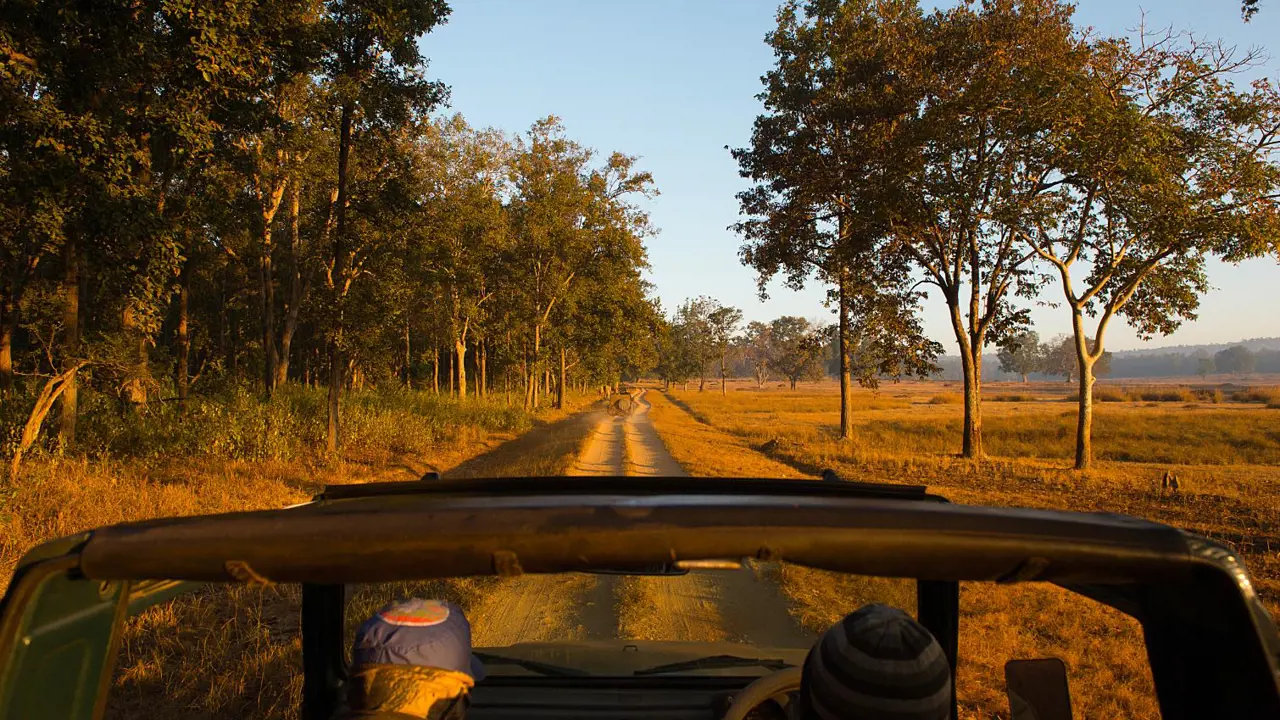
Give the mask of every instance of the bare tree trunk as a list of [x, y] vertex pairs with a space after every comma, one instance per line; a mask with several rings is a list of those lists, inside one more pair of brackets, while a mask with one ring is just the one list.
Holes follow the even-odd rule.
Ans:
[[189, 295], [191, 268], [192, 261], [188, 259], [183, 264], [179, 277], [178, 302], [177, 346], [178, 354], [176, 369], [176, 383], [179, 409], [181, 414], [186, 415], [188, 403], [190, 368], [189, 305]]
[[953, 330], [959, 346], [963, 375], [964, 411], [962, 454], [963, 458], [978, 459], [983, 458], [981, 415], [981, 351], [982, 343], [980, 338], [973, 338], [965, 328], [958, 301], [958, 290], [954, 288], [947, 292], [947, 300], [950, 312]]
[[227, 261], [221, 274], [220, 303], [218, 317], [218, 351], [223, 360], [224, 368], [231, 369], [233, 351], [231, 341], [231, 327], [229, 285], [231, 270], [231, 262]]
[[477, 357], [478, 361], [477, 395], [480, 397], [487, 397], [488, 391], [487, 378], [487, 344], [483, 339], [478, 345]]
[[[310, 274], [304, 282], [303, 276], [299, 227], [299, 182], [290, 183], [289, 200], [290, 244], [294, 265], [290, 286], [288, 305], [280, 335], [279, 349], [274, 358], [276, 365], [273, 387], [278, 387], [287, 382], [291, 358], [291, 347], [298, 325], [301, 307], [310, 289]], [[330, 231], [328, 218], [326, 221], [324, 234], [326, 238]], [[330, 208], [335, 200], [331, 199]]]
[[555, 403], [556, 409], [563, 409], [564, 404], [566, 377], [566, 351], [562, 346], [560, 350], [559, 367], [559, 379]]
[[705, 389], [705, 363], [704, 367], [700, 369], [700, 373], [699, 386], [698, 391], [702, 393]]
[[22, 457], [38, 436], [44, 420], [60, 394], [64, 394], [79, 368], [84, 365], [83, 361], [78, 361], [58, 375], [47, 380], [41, 391], [24, 427], [18, 446], [15, 448], [10, 467], [10, 482], [16, 480], [20, 469]]
[[260, 232], [261, 254], [259, 266], [259, 276], [261, 315], [261, 333], [263, 356], [263, 372], [264, 392], [269, 398], [277, 382], [276, 367], [278, 360], [275, 338], [274, 298], [273, 245], [272, 223], [280, 206], [286, 182], [282, 181], [269, 188], [261, 187], [262, 178], [255, 175], [255, 187], [259, 205], [261, 228]]
[[12, 388], [14, 375], [12, 361], [12, 340], [15, 330], [17, 318], [16, 309], [12, 310], [5, 308], [0, 314], [0, 396], [8, 395]]
[[[852, 382], [850, 363], [851, 344], [847, 300], [848, 286], [851, 281], [849, 270], [845, 267], [839, 269], [838, 286], [838, 300], [839, 304], [838, 323], [838, 337], [840, 400], [840, 439], [844, 440], [852, 438], [852, 415], [850, 405]], [[794, 377], [791, 381], [791, 390], [795, 389]]]
[[1029, 382], [1028, 375], [1024, 373], [1024, 374], [1021, 375], [1022, 381], [1023, 384], [1027, 384]]
[[62, 289], [64, 306], [63, 329], [63, 354], [62, 369], [67, 375], [61, 386], [59, 436], [63, 445], [69, 447], [74, 445], [78, 407], [77, 369], [79, 365], [80, 339], [80, 316], [79, 312], [80, 290], [80, 259], [75, 235], [68, 235], [64, 244], [64, 270]]
[[276, 349], [274, 335], [274, 292], [270, 220], [264, 212], [264, 228], [262, 232], [262, 255], [259, 272], [262, 323], [261, 334], [263, 354], [263, 378], [265, 395], [270, 396], [274, 388], [276, 379]]
[[964, 414], [962, 456], [966, 458], [979, 458], [983, 457], [982, 442], [980, 394], [981, 382], [981, 359], [973, 357], [972, 351], [962, 354], [964, 393]]
[[459, 398], [465, 398], [467, 394], [466, 355], [467, 351], [465, 337], [455, 340], [456, 367], [458, 394]]
[[1101, 353], [1101, 337], [1095, 339], [1096, 347], [1091, 349], [1083, 325], [1083, 319], [1078, 308], [1073, 308], [1073, 327], [1079, 380], [1077, 431], [1074, 466], [1076, 470], [1088, 470], [1092, 463], [1092, 448], [1091, 443], [1093, 400], [1092, 393], [1095, 380], [1093, 370], [1096, 359]]
[[[346, 233], [346, 210], [348, 202], [347, 175], [350, 151], [353, 108], [351, 101], [342, 104], [340, 120], [338, 171], [337, 221], [333, 247], [333, 276], [335, 293], [341, 293], [345, 274], [346, 253], [344, 245]], [[341, 294], [336, 300], [334, 314], [335, 336], [330, 345], [330, 378], [328, 394], [327, 450], [331, 453], [336, 453], [339, 442], [339, 425], [340, 395], [344, 378], [345, 363], [342, 356], [343, 304]]]
[[538, 388], [540, 380], [538, 369], [541, 357], [540, 353], [541, 347], [541, 324], [535, 324], [534, 329], [534, 339], [533, 358], [530, 369], [531, 373], [530, 381], [532, 385], [532, 408], [537, 409], [539, 406], [539, 395]]
[[412, 366], [411, 362], [412, 354], [411, 346], [410, 323], [406, 317], [404, 325], [404, 363], [403, 380], [404, 384], [407, 389], [412, 389]]
[[439, 348], [433, 348], [433, 371], [432, 384], [433, 392], [438, 395], [440, 390], [439, 377], [440, 360], [439, 357]]
[[727, 373], [725, 361], [725, 356], [722, 352], [720, 359], [720, 367], [721, 383], [722, 397], [727, 396]]
[[452, 396], [456, 394], [455, 386], [456, 374], [454, 364], [455, 366], [455, 356], [452, 350], [447, 351], [448, 359], [449, 394]]
[[533, 380], [532, 372], [528, 358], [527, 345], [527, 341], [523, 349], [521, 364], [521, 375], [525, 384], [524, 389], [524, 400], [523, 407], [526, 412], [532, 408], [533, 390], [532, 384]]

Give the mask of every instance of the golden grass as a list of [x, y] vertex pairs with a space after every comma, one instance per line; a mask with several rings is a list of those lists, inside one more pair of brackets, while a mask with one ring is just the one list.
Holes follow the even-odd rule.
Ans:
[[[853, 400], [855, 439], [837, 441], [838, 398], [829, 386], [791, 392], [717, 394], [674, 391], [663, 397], [651, 392], [654, 422], [674, 455], [694, 457], [699, 474], [733, 476], [743, 467], [783, 466], [813, 475], [828, 467], [850, 480], [923, 484], [959, 503], [1123, 512], [1185, 527], [1234, 545], [1246, 558], [1260, 593], [1273, 613], [1280, 609], [1280, 561], [1269, 529], [1280, 523], [1280, 432], [1273, 411], [1245, 405], [1193, 407], [1115, 403], [1099, 409], [1095, 423], [1095, 450], [1103, 460], [1084, 475], [1070, 470], [1075, 411], [1051, 388], [1035, 387], [1019, 391], [1029, 399], [986, 404], [985, 441], [993, 458], [978, 464], [956, 458], [963, 409], [951, 403], [935, 403], [937, 384], [921, 383], [886, 388], [880, 395], [858, 391]], [[1010, 659], [1055, 656], [1067, 662], [1078, 717], [1150, 717], [1158, 714], [1139, 624], [1121, 613], [1056, 587], [1036, 584], [1011, 586], [966, 583], [962, 589], [962, 631], [958, 685], [963, 717], [1005, 717], [1003, 666]], [[799, 622], [816, 632], [869, 600], [904, 606], [911, 602], [910, 587], [897, 581], [843, 575], [783, 564], [778, 580]], [[1183, 488], [1176, 496], [1160, 493], [1159, 478], [1170, 469], [1179, 475]]]
[[[370, 415], [364, 425], [385, 431], [362, 433], [337, 462], [310, 453], [300, 453], [287, 460], [229, 460], [215, 457], [192, 460], [186, 457], [85, 460], [38, 456], [26, 464], [19, 483], [0, 483], [0, 592], [22, 553], [41, 541], [105, 525], [148, 518], [271, 508], [308, 500], [326, 484], [416, 479], [429, 469], [462, 476], [559, 474], [571, 463], [589, 427], [571, 416], [596, 398], [572, 395], [564, 410], [541, 410], [527, 431], [535, 440], [513, 447], [506, 442], [525, 434], [506, 421], [506, 412], [495, 405], [493, 431], [474, 423], [486, 410], [473, 401], [462, 411], [435, 412], [442, 403], [431, 399], [416, 406], [422, 416], [397, 408], [392, 419]], [[107, 714], [112, 718], [297, 718], [301, 685], [298, 588], [291, 586], [261, 588], [211, 585], [128, 619]], [[419, 583], [361, 587], [353, 598], [348, 631], [368, 612], [395, 596], [424, 591], [458, 601], [465, 609], [484, 586], [484, 579], [462, 579], [421, 587]], [[416, 439], [411, 448], [402, 446], [405, 434]], [[404, 426], [419, 421], [430, 426], [427, 430]]]
[[[739, 392], [723, 397], [718, 394], [674, 391], [670, 396], [687, 407], [694, 417], [757, 445], [775, 439], [805, 446], [805, 459], [830, 463], [854, 463], [947, 456], [959, 452], [964, 408], [949, 402], [934, 402], [934, 398], [949, 396], [935, 392], [904, 392], [889, 387], [885, 392], [855, 391], [852, 403], [855, 433], [851, 442], [838, 442], [839, 402], [826, 392]], [[1280, 421], [1272, 410], [1247, 404], [1206, 405], [1190, 408], [1172, 404], [1146, 408], [1137, 403], [1120, 402], [1095, 405], [1094, 442], [1097, 459], [1107, 461], [1200, 465], [1280, 465]], [[1074, 453], [1075, 409], [1070, 403], [1033, 401], [985, 403], [983, 410], [984, 443], [990, 456], [1014, 458], [1069, 459]]]

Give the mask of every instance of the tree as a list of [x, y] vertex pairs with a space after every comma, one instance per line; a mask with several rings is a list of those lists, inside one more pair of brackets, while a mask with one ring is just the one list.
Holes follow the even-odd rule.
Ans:
[[1207, 357], [1202, 357], [1197, 359], [1196, 372], [1203, 380], [1208, 375], [1213, 374], [1217, 372], [1217, 367], [1213, 358]]
[[773, 333], [772, 325], [758, 321], [750, 321], [741, 339], [742, 348], [744, 355], [751, 367], [753, 376], [757, 383], [757, 387], [763, 387], [768, 380], [771, 372], [778, 358], [778, 350]]
[[819, 380], [824, 374], [823, 359], [826, 346], [830, 335], [825, 327], [811, 323], [806, 318], [795, 316], [782, 316], [771, 322], [769, 326], [771, 335], [776, 348], [774, 366], [788, 380], [793, 391], [798, 381], [805, 379]]
[[727, 394], [727, 382], [726, 355], [732, 345], [742, 318], [742, 313], [739, 309], [728, 306], [720, 306], [716, 306], [707, 316], [707, 326], [709, 333], [709, 343], [718, 357], [720, 366], [720, 385], [723, 396]]
[[458, 393], [467, 396], [467, 353], [469, 337], [475, 329], [482, 333], [485, 306], [500, 288], [496, 280], [509, 239], [501, 199], [505, 186], [510, 149], [504, 137], [495, 131], [473, 131], [459, 114], [434, 123], [421, 143], [427, 175], [419, 202], [425, 215], [418, 249], [425, 254], [422, 269], [431, 279], [419, 287], [441, 286], [445, 291]]
[[[1142, 29], [1136, 45], [1124, 40], [1100, 40], [1090, 47], [1090, 61], [1077, 71], [1078, 82], [1059, 98], [1058, 114], [1065, 122], [1053, 130], [1051, 160], [1060, 181], [1051, 192], [1052, 213], [1015, 227], [1019, 236], [1057, 275], [1072, 322], [1080, 383], [1075, 468], [1086, 469], [1091, 465], [1092, 395], [1094, 367], [1104, 352], [1105, 332], [1115, 318], [1121, 317], [1144, 338], [1169, 333], [1195, 314], [1206, 286], [1205, 259], [1212, 254], [1231, 261], [1272, 251], [1280, 226], [1276, 200], [1280, 189], [1280, 172], [1271, 157], [1280, 146], [1280, 90], [1263, 80], [1244, 93], [1233, 88], [1231, 77], [1256, 63], [1256, 54], [1237, 56], [1223, 44]], [[1094, 318], [1092, 332], [1086, 326], [1086, 317]]]
[[1019, 333], [1005, 340], [1001, 347], [998, 356], [1001, 371], [1014, 374], [1020, 375], [1023, 383], [1027, 383], [1029, 374], [1041, 371], [1044, 364], [1044, 357], [1045, 349], [1040, 343], [1038, 334], [1033, 331], [1028, 330]]
[[348, 210], [352, 201], [348, 175], [354, 128], [371, 134], [398, 126], [415, 113], [424, 113], [444, 101], [446, 90], [443, 85], [424, 79], [425, 61], [418, 47], [418, 38], [446, 20], [450, 10], [443, 0], [328, 0], [324, 6], [323, 36], [328, 40], [320, 65], [339, 105], [337, 149], [336, 216], [328, 286], [331, 296], [327, 446], [330, 453], [336, 452], [339, 440], [339, 399], [346, 377], [347, 363], [344, 354], [344, 305], [360, 267], [349, 237]]
[[705, 389], [706, 368], [713, 362], [719, 360], [723, 394], [726, 371], [725, 359], [742, 316], [741, 311], [735, 308], [723, 305], [715, 299], [704, 296], [685, 301], [678, 309], [675, 323], [682, 328], [688, 351], [697, 361], [700, 393]]
[[1215, 353], [1212, 359], [1212, 364], [1220, 372], [1238, 375], [1248, 375], [1256, 370], [1256, 355], [1243, 345], [1236, 345]]
[[913, 62], [934, 59], [924, 72], [903, 75], [920, 79], [916, 87], [904, 87], [918, 109], [895, 129], [902, 141], [892, 155], [910, 171], [893, 201], [896, 217], [894, 231], [927, 280], [940, 289], [959, 348], [964, 380], [965, 410], [963, 456], [977, 458], [983, 455], [981, 406], [982, 352], [989, 343], [1001, 341], [1027, 323], [1027, 311], [1013, 307], [1011, 296], [1033, 297], [1039, 286], [1030, 266], [1034, 253], [1020, 246], [1014, 228], [1045, 213], [1044, 196], [1057, 183], [1043, 157], [1042, 138], [1061, 122], [1057, 108], [1044, 100], [1058, 96], [1074, 79], [1070, 69], [1080, 62], [1081, 50], [1073, 35], [1069, 7], [1049, 0], [1016, 3], [990, 0], [936, 12], [921, 25], [915, 41], [923, 49]]
[[[1081, 376], [1079, 359], [1076, 353], [1073, 335], [1062, 335], [1044, 346], [1043, 364], [1040, 371], [1047, 375], [1063, 377], [1067, 383], [1078, 382]], [[1106, 375], [1110, 373], [1112, 353], [1104, 351], [1099, 354], [1093, 368], [1094, 375]], [[1097, 348], [1096, 341], [1090, 338], [1089, 347]]]
[[[768, 280], [782, 273], [789, 287], [801, 288], [813, 277], [833, 288], [828, 299], [836, 309], [841, 403], [840, 438], [852, 436], [849, 400], [854, 375], [865, 381], [875, 375], [851, 365], [856, 347], [864, 343], [853, 326], [874, 327], [869, 318], [892, 316], [903, 329], [914, 326], [901, 313], [914, 311], [914, 298], [900, 258], [891, 248], [890, 215], [884, 212], [884, 197], [896, 191], [902, 167], [890, 154], [891, 128], [914, 108], [916, 98], [896, 85], [902, 72], [897, 59], [914, 52], [921, 15], [915, 2], [851, 2], [791, 0], [778, 11], [778, 28], [766, 38], [778, 61], [764, 77], [765, 90], [758, 96], [766, 111], [755, 120], [750, 146], [732, 151], [742, 175], [755, 185], [738, 195], [743, 221], [733, 227], [745, 237], [740, 258], [757, 271], [761, 295]], [[903, 343], [878, 343], [880, 349], [890, 354], [902, 348], [927, 346], [916, 337], [905, 337]], [[911, 365], [913, 359], [885, 357], [870, 364]]]
[[[543, 334], [551, 328], [554, 311], [562, 323], [587, 277], [608, 267], [639, 268], [646, 262], [640, 239], [650, 232], [648, 217], [631, 203], [634, 197], [651, 197], [656, 193], [651, 175], [635, 168], [636, 158], [613, 152], [600, 168], [591, 168], [592, 152], [567, 138], [559, 120], [553, 116], [537, 121], [524, 138], [518, 138], [511, 171], [514, 197], [509, 206], [510, 225], [514, 238], [507, 260], [521, 313], [532, 332], [526, 378], [526, 407], [538, 407], [538, 375], [547, 369]], [[563, 346], [563, 336], [556, 341]]]

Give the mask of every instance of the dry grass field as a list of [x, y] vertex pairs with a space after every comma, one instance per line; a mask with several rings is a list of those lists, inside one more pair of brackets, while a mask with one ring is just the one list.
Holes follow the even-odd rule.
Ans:
[[[1243, 552], [1272, 613], [1280, 609], [1280, 564], [1275, 553], [1280, 510], [1280, 388], [1231, 389], [1151, 384], [1100, 388], [1110, 399], [1098, 405], [1095, 430], [1096, 469], [1083, 474], [1070, 470], [1075, 412], [1064, 385], [989, 384], [984, 405], [984, 437], [990, 458], [980, 464], [957, 459], [962, 417], [958, 383], [908, 383], [886, 386], [879, 393], [857, 390], [854, 401], [855, 439], [842, 443], [836, 438], [839, 406], [836, 385], [826, 382], [792, 392], [775, 384], [762, 389], [748, 383], [730, 383], [728, 394], [675, 390], [654, 399], [653, 417], [676, 460], [702, 475], [788, 475], [833, 469], [849, 480], [925, 484], [956, 502], [1118, 512], [1150, 518], [1224, 540]], [[959, 691], [964, 717], [1004, 717], [1003, 666], [1008, 659], [1057, 656], [1068, 663], [1077, 717], [1136, 718], [1158, 716], [1138, 623], [1113, 610], [1048, 585], [1001, 586], [966, 584], [962, 591], [962, 631]], [[870, 600], [909, 605], [911, 586], [897, 581], [842, 576], [784, 564], [778, 577], [800, 621], [817, 630]], [[1165, 471], [1176, 472], [1183, 484], [1177, 495], [1161, 494], [1158, 482]]]
[[[0, 482], [0, 592], [22, 553], [37, 543], [98, 526], [147, 518], [279, 507], [309, 499], [326, 484], [416, 479], [430, 469], [458, 476], [559, 474], [572, 462], [590, 426], [573, 414], [595, 398], [571, 396], [568, 408], [529, 416], [494, 403], [409, 397], [391, 404], [375, 399], [347, 413], [349, 432], [343, 456], [335, 461], [316, 454], [271, 428], [275, 422], [297, 422], [294, 415], [267, 416], [266, 430], [251, 438], [262, 449], [263, 438], [280, 437], [281, 446], [247, 454], [211, 449], [193, 457], [194, 447], [162, 452], [195, 430], [152, 417], [131, 428], [125, 422], [109, 431], [131, 434], [125, 442], [135, 449], [149, 441], [156, 451], [79, 460], [37, 455], [25, 465], [19, 483]], [[124, 635], [107, 716], [114, 718], [296, 718], [301, 696], [298, 589], [293, 586], [247, 587], [211, 586], [130, 618]], [[354, 599], [353, 622], [396, 588], [371, 588]], [[233, 441], [237, 427], [205, 427], [208, 445]], [[431, 593], [465, 601], [469, 584], [432, 587]]]
[[[1269, 608], [1280, 611], [1280, 562], [1275, 553], [1280, 515], [1280, 388], [1141, 384], [1100, 387], [1095, 447], [1101, 462], [1087, 474], [1069, 470], [1075, 408], [1066, 385], [990, 384], [985, 405], [985, 438], [990, 459], [977, 464], [957, 459], [962, 408], [956, 383], [905, 383], [855, 395], [855, 439], [837, 442], [838, 395], [832, 383], [802, 386], [798, 391], [733, 382], [725, 398], [715, 389], [648, 393], [653, 421], [674, 458], [692, 475], [802, 477], [830, 467], [847, 479], [924, 484], [958, 502], [1115, 511], [1147, 517], [1222, 539], [1243, 551]], [[514, 422], [503, 413], [414, 406], [369, 413], [349, 452], [337, 463], [286, 448], [244, 453], [166, 454], [157, 436], [141, 426], [113, 443], [155, 444], [156, 452], [75, 460], [36, 456], [25, 468], [22, 483], [0, 485], [0, 574], [7, 578], [21, 552], [41, 540], [105, 524], [149, 517], [274, 507], [307, 499], [325, 483], [414, 478], [431, 468], [462, 477], [560, 474], [571, 465], [590, 429], [587, 415], [571, 415], [589, 399], [577, 399], [573, 409]], [[301, 691], [296, 588], [209, 588], [129, 620], [108, 715], [112, 717], [295, 718]], [[966, 718], [1004, 717], [1003, 664], [1010, 658], [1058, 656], [1069, 664], [1078, 717], [1152, 717], [1156, 711], [1139, 628], [1133, 620], [1050, 586], [964, 586], [959, 698]], [[864, 601], [913, 606], [911, 582], [843, 576], [783, 564], [774, 571], [799, 623], [816, 632]], [[468, 607], [486, 586], [484, 580], [363, 588], [353, 599], [348, 628], [386, 599], [410, 591], [448, 597]], [[1176, 496], [1159, 492], [1159, 477], [1171, 469], [1183, 482]]]

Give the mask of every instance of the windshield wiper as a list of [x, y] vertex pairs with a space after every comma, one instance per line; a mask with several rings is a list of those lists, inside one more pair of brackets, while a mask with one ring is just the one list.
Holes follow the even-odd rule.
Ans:
[[486, 653], [476, 652], [472, 654], [484, 664], [507, 665], [514, 665], [542, 675], [552, 676], [573, 677], [589, 676], [591, 674], [579, 669], [561, 666], [530, 660]]
[[717, 669], [741, 667], [763, 667], [775, 671], [793, 667], [793, 665], [780, 659], [769, 659], [751, 658], [728, 655], [716, 655], [693, 660], [667, 664], [635, 671], [633, 674], [637, 676], [659, 674], [704, 669]]

